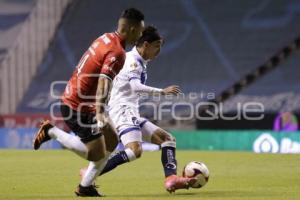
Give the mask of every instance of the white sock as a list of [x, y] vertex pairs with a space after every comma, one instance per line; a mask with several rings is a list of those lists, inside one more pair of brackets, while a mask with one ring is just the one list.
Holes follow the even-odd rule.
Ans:
[[48, 133], [51, 138], [56, 140], [65, 147], [70, 150], [74, 152], [84, 159], [87, 159], [87, 149], [86, 145], [82, 142], [78, 136], [73, 135], [69, 134], [58, 128], [54, 126], [54, 127], [48, 130]]
[[130, 162], [136, 159], [136, 157], [134, 153], [130, 148], [127, 148], [124, 150], [128, 158], [128, 159]]
[[93, 184], [95, 180], [100, 173], [104, 168], [108, 160], [110, 153], [107, 152], [105, 156], [105, 157], [100, 160], [96, 162], [91, 161], [90, 160], [89, 165], [81, 181], [80, 185], [84, 187], [87, 187]]

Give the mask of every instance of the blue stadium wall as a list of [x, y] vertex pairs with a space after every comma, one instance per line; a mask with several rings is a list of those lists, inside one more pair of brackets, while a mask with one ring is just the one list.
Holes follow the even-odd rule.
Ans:
[[[122, 10], [129, 7], [136, 7], [142, 10], [146, 17], [146, 24], [153, 24], [158, 27], [166, 42], [159, 57], [149, 64], [148, 70], [149, 74], [148, 84], [158, 87], [162, 87], [172, 84], [179, 84], [185, 93], [192, 92], [213, 92], [217, 94], [238, 80], [245, 74], [261, 64], [281, 48], [289, 43], [300, 34], [300, 2], [296, 0], [253, 0], [249, 1], [229, 0], [178, 0], [170, 1], [130, 0], [124, 1], [120, 0], [108, 1], [88, 0], [82, 1], [76, 0], [68, 10], [52, 44], [26, 94], [18, 107], [18, 112], [22, 113], [27, 112], [48, 113], [50, 104], [58, 100], [51, 97], [49, 92], [51, 82], [59, 80], [68, 80], [78, 61], [83, 53], [94, 39], [103, 33], [115, 30], [118, 17]], [[299, 80], [299, 68], [300, 55], [298, 51], [271, 73], [244, 90], [241, 94], [266, 96], [280, 93], [289, 92], [300, 95]], [[64, 85], [55, 87], [55, 91], [58, 95], [64, 90]]]

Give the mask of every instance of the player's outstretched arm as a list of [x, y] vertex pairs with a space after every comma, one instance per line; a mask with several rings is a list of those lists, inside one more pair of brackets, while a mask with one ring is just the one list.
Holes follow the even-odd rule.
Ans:
[[163, 89], [152, 87], [145, 85], [141, 84], [140, 80], [138, 79], [134, 79], [130, 81], [130, 85], [133, 91], [137, 93], [146, 93], [155, 94], [172, 95], [176, 95], [182, 92], [179, 87], [180, 86], [174, 85], [173, 85]]
[[164, 90], [163, 89], [152, 87], [145, 85], [141, 83], [140, 79], [134, 79], [130, 80], [130, 85], [133, 92], [138, 93], [147, 93], [151, 94], [160, 93]]

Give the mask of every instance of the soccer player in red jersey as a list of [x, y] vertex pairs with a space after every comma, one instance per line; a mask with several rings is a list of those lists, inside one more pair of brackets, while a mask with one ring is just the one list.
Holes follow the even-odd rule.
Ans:
[[106, 33], [95, 40], [84, 54], [78, 64], [70, 79], [62, 96], [61, 113], [66, 123], [69, 127], [78, 137], [73, 137], [65, 132], [50, 124], [49, 121], [44, 121], [35, 137], [33, 144], [35, 150], [39, 149], [42, 144], [51, 139], [55, 139], [67, 148], [73, 151], [87, 160], [91, 161], [86, 174], [81, 181], [75, 192], [79, 196], [101, 196], [95, 188], [93, 183], [99, 172], [105, 165], [109, 155], [115, 148], [118, 141], [117, 136], [105, 113], [105, 106], [111, 89], [112, 81], [122, 68], [125, 61], [125, 51], [124, 49], [126, 44], [134, 44], [141, 35], [144, 28], [144, 16], [138, 9], [131, 8], [124, 11], [119, 19], [117, 31], [110, 33]]

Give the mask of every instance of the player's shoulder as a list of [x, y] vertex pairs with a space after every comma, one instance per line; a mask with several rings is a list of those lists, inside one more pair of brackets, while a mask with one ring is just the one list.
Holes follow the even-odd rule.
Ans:
[[125, 51], [120, 41], [120, 39], [116, 34], [116, 33], [111, 32], [113, 33], [105, 33], [98, 37], [94, 42], [94, 43], [103, 44], [101, 45], [96, 45], [100, 48], [104, 48], [108, 50], [110, 52], [112, 52], [121, 56], [125, 56]]
[[138, 58], [135, 51], [136, 50], [132, 50], [127, 52], [126, 53], [126, 61], [127, 61], [131, 64], [136, 63], [137, 66], [142, 67], [140, 60], [139, 56]]
[[101, 40], [103, 43], [108, 44], [114, 43], [118, 41], [118, 37], [113, 33], [104, 33], [98, 37], [97, 40]]
[[126, 56], [125, 67], [129, 69], [130, 70], [135, 70], [142, 69], [142, 67], [139, 61], [135, 55], [130, 51], [126, 53]]

